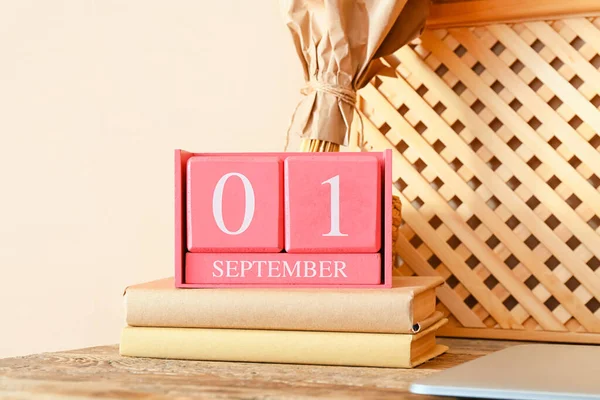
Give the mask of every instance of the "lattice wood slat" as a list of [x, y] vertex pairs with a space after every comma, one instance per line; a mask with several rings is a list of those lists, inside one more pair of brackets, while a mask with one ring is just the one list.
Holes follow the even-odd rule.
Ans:
[[403, 261], [395, 273], [406, 275], [440, 275], [446, 278], [446, 286], [439, 291], [439, 309], [449, 314], [451, 323], [444, 332], [449, 335], [588, 342], [600, 342], [600, 153], [600, 17], [495, 25], [486, 27], [425, 31], [420, 43], [403, 48], [385, 60], [395, 73], [378, 76], [360, 92], [367, 151], [393, 148], [395, 190], [403, 202], [404, 221], [397, 249]]

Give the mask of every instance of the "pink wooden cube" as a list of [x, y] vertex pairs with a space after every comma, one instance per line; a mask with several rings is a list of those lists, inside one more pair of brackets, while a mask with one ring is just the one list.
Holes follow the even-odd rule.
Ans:
[[368, 154], [346, 155], [321, 154], [313, 156], [290, 156], [285, 161], [285, 247], [287, 252], [294, 253], [321, 252], [371, 253], [380, 250], [381, 234], [381, 192], [380, 165], [376, 157]]
[[190, 252], [280, 252], [283, 247], [283, 183], [282, 160], [277, 156], [192, 156], [187, 163], [187, 247]]

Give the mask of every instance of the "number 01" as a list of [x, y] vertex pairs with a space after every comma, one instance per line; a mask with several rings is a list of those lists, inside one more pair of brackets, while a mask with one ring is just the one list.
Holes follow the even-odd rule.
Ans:
[[[213, 199], [212, 204], [214, 220], [221, 231], [229, 235], [237, 235], [241, 234], [247, 230], [251, 223], [255, 212], [255, 197], [253, 188], [251, 183], [245, 175], [236, 172], [232, 172], [222, 176], [217, 183], [213, 192]], [[241, 226], [235, 231], [230, 231], [225, 225], [223, 217], [223, 193], [225, 185], [230, 177], [238, 177], [244, 185], [245, 203], [244, 217]], [[330, 231], [321, 235], [323, 236], [345, 237], [349, 235], [340, 232], [340, 177], [337, 175], [321, 183], [330, 185]]]

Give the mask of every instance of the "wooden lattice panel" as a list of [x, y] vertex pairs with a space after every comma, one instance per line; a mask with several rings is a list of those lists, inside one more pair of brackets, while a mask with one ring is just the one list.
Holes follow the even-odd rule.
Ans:
[[367, 150], [394, 149], [395, 193], [402, 199], [404, 223], [397, 249], [404, 262], [396, 270], [397, 275], [442, 275], [447, 283], [439, 292], [439, 308], [451, 316], [445, 335], [593, 342], [600, 342], [600, 154], [600, 54], [600, 18], [582, 18], [547, 22], [533, 22], [424, 32], [420, 43], [405, 47], [385, 60], [395, 72], [382, 74], [360, 92]]

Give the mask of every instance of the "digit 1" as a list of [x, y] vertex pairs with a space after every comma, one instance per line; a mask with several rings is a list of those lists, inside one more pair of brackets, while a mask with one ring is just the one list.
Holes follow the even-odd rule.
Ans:
[[321, 236], [348, 236], [348, 234], [344, 234], [340, 232], [340, 195], [339, 178], [339, 174], [333, 177], [321, 183], [323, 184], [329, 184], [331, 189], [330, 204], [331, 209], [330, 216], [331, 225], [330, 228], [330, 232]]
[[[252, 221], [255, 209], [255, 198], [253, 188], [251, 183], [245, 175], [239, 173], [233, 172], [222, 176], [216, 185], [213, 194], [213, 216], [217, 225], [221, 231], [229, 235], [238, 235], [244, 232], [248, 228]], [[243, 221], [240, 227], [237, 231], [232, 231], [228, 230], [224, 223], [222, 207], [223, 199], [223, 193], [224, 187], [228, 179], [233, 176], [240, 178], [244, 186], [245, 198], [245, 208]]]

